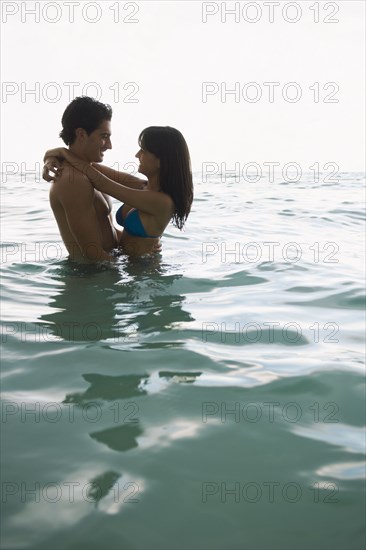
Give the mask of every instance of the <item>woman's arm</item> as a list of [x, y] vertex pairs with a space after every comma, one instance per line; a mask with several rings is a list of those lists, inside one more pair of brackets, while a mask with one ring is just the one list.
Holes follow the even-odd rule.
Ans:
[[[147, 183], [147, 181], [126, 172], [118, 171], [98, 163], [92, 162], [91, 164], [95, 169], [114, 181], [127, 187], [135, 189], [144, 189]], [[47, 151], [44, 157], [45, 171], [47, 170], [47, 176], [50, 171], [55, 172], [55, 169], [62, 169], [62, 158], [65, 158], [64, 152], [69, 150], [65, 148], [58, 148]], [[51, 180], [48, 178], [43, 178], [47, 181]]]
[[147, 183], [146, 180], [141, 179], [130, 174], [126, 172], [121, 172], [100, 164], [98, 163], [92, 163], [92, 166], [97, 170], [112, 180], [127, 187], [135, 189], [143, 189]]
[[121, 184], [117, 183], [97, 170], [89, 163], [80, 158], [65, 148], [56, 148], [46, 152], [45, 158], [52, 156], [62, 157], [72, 166], [84, 174], [96, 189], [113, 197], [120, 201], [125, 203], [144, 212], [156, 215], [160, 215], [165, 211], [170, 212], [171, 208], [171, 199], [166, 194], [145, 189], [133, 189]]

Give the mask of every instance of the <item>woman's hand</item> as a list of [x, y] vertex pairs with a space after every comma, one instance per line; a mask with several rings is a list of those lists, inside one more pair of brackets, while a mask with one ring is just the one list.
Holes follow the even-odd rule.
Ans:
[[51, 149], [47, 151], [45, 153], [43, 161], [46, 162], [47, 158], [52, 157], [57, 157], [60, 159], [65, 159], [65, 150], [67, 154], [67, 149], [62, 147], [58, 147], [58, 148]]
[[[47, 162], [50, 157], [56, 158], [59, 162], [64, 160], [74, 168], [79, 171], [88, 178], [91, 184], [96, 188], [103, 192], [105, 190], [102, 188], [103, 178], [109, 180], [106, 178], [88, 162], [82, 159], [66, 148], [55, 148], [47, 151], [44, 157], [45, 166], [47, 166]], [[50, 179], [45, 179], [50, 176], [45, 168], [43, 172], [45, 181], [50, 181]]]
[[[88, 177], [92, 183], [100, 173], [92, 167], [89, 163], [82, 159], [78, 157], [67, 148], [60, 147], [48, 150], [45, 154], [44, 159], [45, 166], [50, 165], [50, 158], [52, 158], [52, 164], [55, 159], [61, 164], [64, 160], [68, 163], [74, 168], [78, 170]], [[48, 171], [45, 167], [43, 171], [43, 176], [46, 181], [51, 181], [46, 177], [49, 177]]]
[[56, 157], [47, 157], [45, 161], [43, 168], [42, 177], [45, 181], [49, 182], [54, 180], [60, 176], [62, 172], [63, 168], [63, 161], [61, 161]]

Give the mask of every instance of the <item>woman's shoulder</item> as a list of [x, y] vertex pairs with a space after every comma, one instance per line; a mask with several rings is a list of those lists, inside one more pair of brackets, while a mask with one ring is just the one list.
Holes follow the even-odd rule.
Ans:
[[159, 191], [159, 198], [163, 207], [168, 211], [174, 213], [175, 209], [175, 204], [173, 198], [167, 193], [163, 191]]

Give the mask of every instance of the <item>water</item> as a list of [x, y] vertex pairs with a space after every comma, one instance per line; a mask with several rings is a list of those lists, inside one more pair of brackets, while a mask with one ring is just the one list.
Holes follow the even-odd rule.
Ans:
[[338, 183], [313, 182], [310, 174], [298, 182], [274, 181], [245, 182], [217, 176], [202, 184], [196, 174], [194, 207], [184, 234], [170, 226], [163, 239], [163, 257], [132, 262], [121, 257], [115, 266], [79, 266], [67, 260], [47, 200], [47, 184], [9, 179], [3, 186], [2, 309], [3, 339], [2, 393], [2, 435], [3, 548], [54, 549], [279, 549], [361, 549], [364, 544], [365, 398], [363, 370], [364, 246], [364, 181], [361, 175], [343, 173]]

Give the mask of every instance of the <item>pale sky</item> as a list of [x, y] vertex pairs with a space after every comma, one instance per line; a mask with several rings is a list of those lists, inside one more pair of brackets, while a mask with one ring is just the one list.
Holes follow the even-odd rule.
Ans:
[[[169, 125], [178, 128], [188, 141], [194, 170], [200, 170], [202, 162], [224, 163], [229, 170], [237, 161], [242, 166], [250, 162], [297, 162], [305, 170], [315, 163], [337, 163], [341, 171], [364, 170], [365, 3], [361, 1], [311, 2], [205, 2], [195, 1], [80, 2], [2, 2], [2, 162], [27, 163], [27, 167], [41, 161], [45, 149], [63, 145], [58, 136], [62, 114], [71, 99], [85, 92], [112, 106], [112, 150], [105, 155], [105, 164], [124, 163], [134, 160], [139, 132], [149, 125]], [[291, 102], [297, 95], [302, 97], [296, 102]], [[224, 13], [235, 8], [236, 14]], [[270, 102], [270, 89], [274, 94]]]

